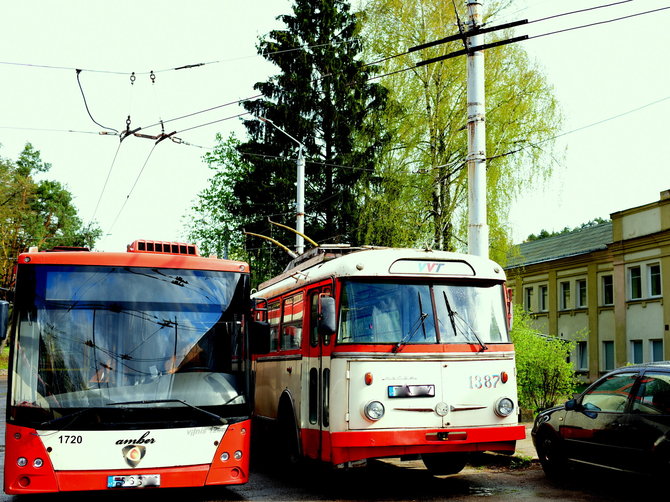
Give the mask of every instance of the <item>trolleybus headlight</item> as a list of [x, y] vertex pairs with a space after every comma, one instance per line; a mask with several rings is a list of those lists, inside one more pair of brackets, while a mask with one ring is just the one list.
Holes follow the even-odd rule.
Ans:
[[41, 468], [44, 464], [43, 460], [40, 458], [35, 458], [33, 462], [33, 467], [37, 468]]
[[223, 452], [220, 456], [220, 460], [223, 462], [227, 462], [229, 459], [229, 453], [227, 452]]
[[241, 460], [243, 456], [243, 452], [240, 450], [238, 450], [234, 452], [234, 458], [237, 460]]
[[28, 461], [25, 457], [19, 457], [17, 460], [17, 465], [20, 467], [24, 467], [27, 465]]
[[371, 401], [365, 406], [364, 411], [365, 416], [370, 420], [375, 421], [380, 420], [383, 416], [385, 411], [384, 407], [382, 403], [378, 401]]
[[494, 408], [497, 415], [501, 417], [506, 417], [512, 414], [514, 410], [514, 404], [512, 400], [508, 398], [504, 397], [499, 399], [496, 403]]

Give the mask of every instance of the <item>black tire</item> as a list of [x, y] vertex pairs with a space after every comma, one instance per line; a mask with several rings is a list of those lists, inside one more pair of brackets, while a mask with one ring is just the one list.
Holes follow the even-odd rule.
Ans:
[[567, 467], [567, 460], [558, 436], [550, 431], [539, 431], [536, 441], [536, 448], [539, 460], [545, 473], [549, 477], [560, 477], [565, 474]]
[[459, 473], [464, 468], [468, 461], [469, 457], [468, 453], [432, 453], [428, 454], [422, 454], [422, 459], [424, 464], [430, 473], [434, 475], [446, 475]]
[[280, 458], [282, 459], [282, 463], [285, 468], [290, 470], [298, 465], [301, 459], [301, 451], [298, 430], [292, 411], [286, 404], [281, 409], [277, 424], [279, 429], [278, 437]]

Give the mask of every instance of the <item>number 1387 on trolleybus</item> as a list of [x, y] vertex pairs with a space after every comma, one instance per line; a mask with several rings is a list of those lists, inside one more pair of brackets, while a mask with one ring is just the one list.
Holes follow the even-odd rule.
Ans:
[[239, 484], [248, 481], [250, 418], [250, 358], [246, 351], [249, 307], [249, 268], [246, 263], [200, 257], [194, 245], [136, 240], [125, 253], [101, 253], [60, 249], [53, 252], [30, 252], [19, 255], [13, 313], [7, 410], [4, 490], [11, 494], [87, 490]]
[[340, 466], [352, 465], [369, 458], [396, 457], [408, 459], [421, 457], [429, 470], [437, 475], [461, 471], [471, 451], [514, 451], [516, 440], [525, 438], [524, 426], [518, 424], [514, 349], [509, 337], [509, 306], [502, 267], [485, 258], [436, 251], [385, 249], [317, 248], [294, 260], [283, 274], [261, 285], [255, 296], [256, 302], [266, 307], [269, 336], [255, 342], [255, 415], [260, 425], [274, 426], [288, 459], [308, 457]]

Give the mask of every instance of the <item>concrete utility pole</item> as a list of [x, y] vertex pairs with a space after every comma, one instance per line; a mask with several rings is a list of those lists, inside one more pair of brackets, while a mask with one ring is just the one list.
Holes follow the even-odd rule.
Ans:
[[[487, 224], [486, 191], [486, 139], [485, 116], [485, 83], [484, 52], [480, 50], [467, 55], [467, 113], [468, 149], [467, 163], [468, 173], [468, 201], [469, 205], [468, 242], [468, 252], [479, 256], [488, 257], [489, 228]], [[468, 30], [475, 30], [482, 25], [482, 0], [467, 0], [468, 14]], [[484, 35], [476, 34], [467, 38], [467, 47], [481, 46], [484, 42]]]
[[303, 153], [305, 148], [303, 144], [274, 123], [271, 120], [264, 117], [257, 117], [262, 121], [270, 124], [293, 141], [299, 146], [297, 162], [296, 205], [296, 253], [299, 255], [303, 254], [304, 250], [304, 205], [305, 166], [305, 161]]

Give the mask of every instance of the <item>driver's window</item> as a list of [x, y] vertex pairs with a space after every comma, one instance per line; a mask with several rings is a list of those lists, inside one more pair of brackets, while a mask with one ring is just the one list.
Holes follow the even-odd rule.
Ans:
[[614, 375], [604, 380], [585, 394], [582, 400], [582, 405], [586, 410], [595, 411], [622, 413], [625, 408], [637, 376], [634, 371], [629, 373], [622, 373]]
[[666, 415], [670, 414], [670, 374], [658, 372], [647, 372], [641, 379], [641, 383], [634, 402], [633, 411], [641, 413], [659, 415], [657, 414]]

